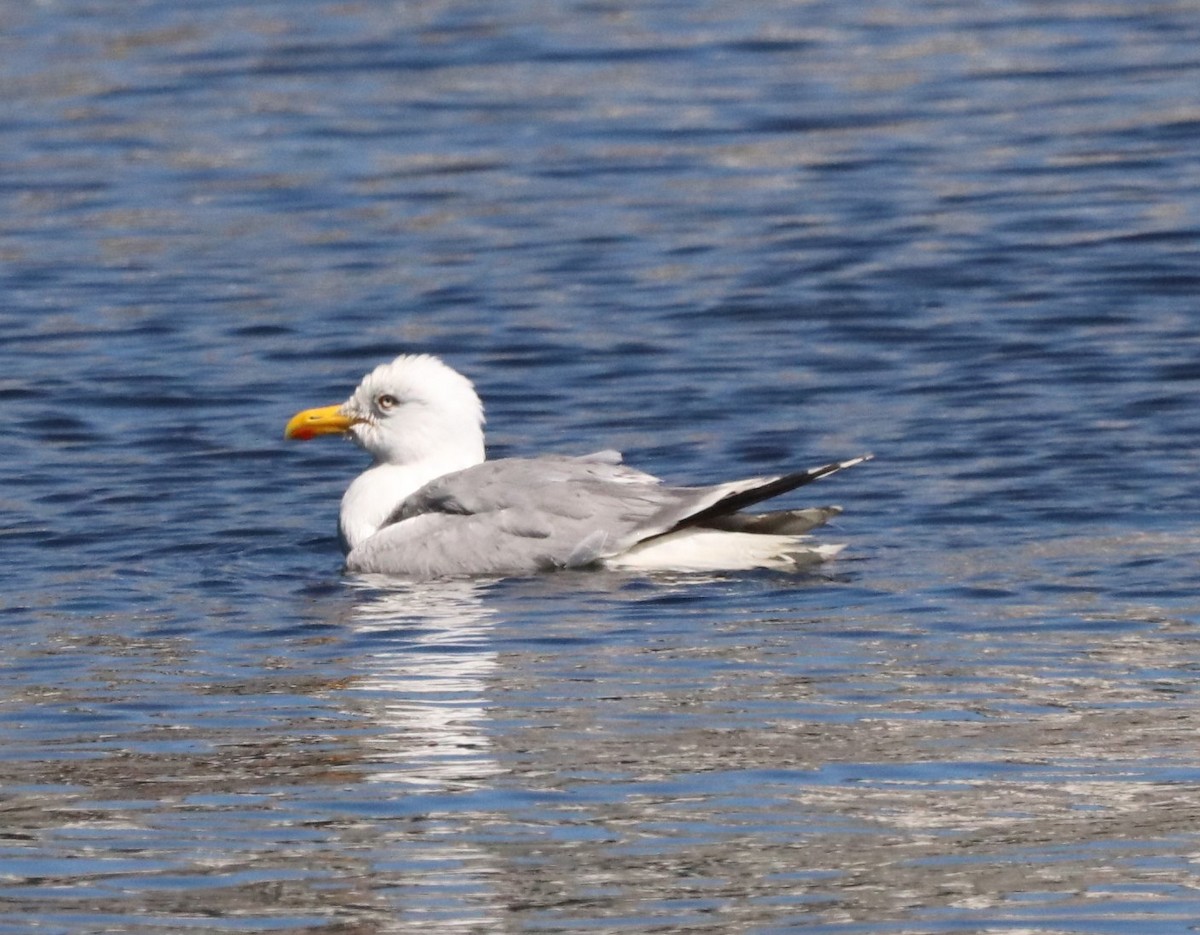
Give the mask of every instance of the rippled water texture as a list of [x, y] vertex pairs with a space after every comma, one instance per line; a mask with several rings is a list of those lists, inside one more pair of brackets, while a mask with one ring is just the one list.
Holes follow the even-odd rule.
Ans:
[[[1188, 933], [1200, 916], [1200, 672], [1197, 516], [1200, 9], [1193, 2], [909, 3], [113, 3], [53, 0], [0, 7], [0, 477], [0, 933], [451, 932]], [[878, 460], [822, 482], [794, 502], [845, 505], [831, 540], [849, 543], [845, 557], [814, 575], [632, 578], [593, 574], [424, 586], [343, 576], [334, 532], [338, 497], [363, 457], [337, 441], [285, 446], [281, 426], [297, 408], [341, 401], [365, 369], [399, 351], [437, 352], [475, 379], [487, 402], [493, 454], [623, 448], [630, 462], [676, 481], [712, 481], [874, 451]]]

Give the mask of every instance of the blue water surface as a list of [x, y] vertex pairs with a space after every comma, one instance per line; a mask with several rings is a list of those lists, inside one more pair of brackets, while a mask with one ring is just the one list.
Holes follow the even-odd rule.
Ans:
[[[54, 0], [0, 11], [0, 397], [7, 424], [0, 469], [0, 933], [446, 932], [1188, 933], [1200, 916], [1200, 671], [1197, 513], [1200, 359], [1200, 20], [1189, 3], [908, 2], [345, 4]], [[344, 575], [335, 534], [338, 497], [364, 458], [346, 443], [284, 444], [281, 427], [298, 408], [342, 401], [364, 371], [396, 353], [437, 353], [474, 379], [487, 404], [492, 455], [621, 448], [630, 462], [676, 482], [705, 482], [808, 466], [873, 450], [877, 459], [791, 496], [789, 503], [845, 506], [826, 538], [849, 548], [814, 574], [634, 577], [574, 572], [521, 580], [412, 583]]]

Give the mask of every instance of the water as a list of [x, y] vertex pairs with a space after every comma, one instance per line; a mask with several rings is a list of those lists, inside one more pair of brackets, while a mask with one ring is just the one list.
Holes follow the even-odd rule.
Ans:
[[[0, 10], [0, 392], [7, 426], [0, 461], [0, 933], [454, 932], [1185, 933], [1200, 919], [1196, 449], [1200, 17], [1194, 3], [544, 4], [49, 3]], [[594, 574], [423, 586], [343, 576], [334, 531], [339, 493], [363, 461], [348, 444], [284, 445], [281, 426], [297, 408], [341, 401], [364, 370], [400, 351], [437, 352], [475, 379], [487, 401], [493, 454], [622, 447], [631, 462], [677, 481], [714, 480], [874, 451], [878, 460], [818, 484], [795, 503], [842, 502], [846, 557], [813, 575], [625, 578]]]

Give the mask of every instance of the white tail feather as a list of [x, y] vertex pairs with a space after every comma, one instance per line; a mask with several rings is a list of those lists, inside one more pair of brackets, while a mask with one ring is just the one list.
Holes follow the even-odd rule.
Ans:
[[606, 566], [630, 570], [693, 571], [749, 570], [757, 568], [790, 569], [827, 560], [842, 550], [844, 545], [815, 544], [806, 536], [740, 533], [689, 527], [642, 542], [625, 552], [605, 560]]

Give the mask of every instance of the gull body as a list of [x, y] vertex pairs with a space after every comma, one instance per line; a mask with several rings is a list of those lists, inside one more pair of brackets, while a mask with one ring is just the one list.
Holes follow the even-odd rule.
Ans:
[[521, 575], [550, 569], [598, 566], [639, 570], [712, 571], [758, 568], [797, 569], [832, 557], [842, 546], [814, 544], [805, 533], [841, 512], [837, 506], [748, 514], [744, 508], [870, 458], [866, 455], [804, 471], [698, 487], [674, 487], [621, 463], [620, 454], [608, 450], [576, 458], [561, 455], [485, 460], [483, 406], [470, 380], [430, 355], [403, 355], [368, 372], [346, 403], [298, 412], [287, 425], [284, 437], [303, 440], [326, 434], [346, 434], [373, 457], [372, 464], [350, 484], [341, 501], [339, 531], [349, 571], [386, 573], [413, 578]]

